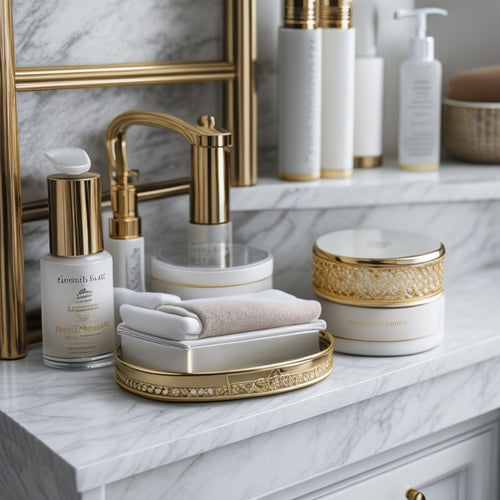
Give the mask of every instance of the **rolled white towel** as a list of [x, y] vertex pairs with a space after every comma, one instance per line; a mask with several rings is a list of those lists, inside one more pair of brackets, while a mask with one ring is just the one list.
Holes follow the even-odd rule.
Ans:
[[114, 287], [114, 301], [115, 323], [117, 325], [120, 321], [120, 308], [123, 304], [127, 304], [137, 306], [141, 308], [151, 309], [155, 309], [162, 305], [181, 303], [181, 298], [178, 296], [169, 294], [152, 292], [140, 292], [121, 287]]
[[160, 337], [175, 340], [184, 340], [209, 337], [309, 323], [318, 319], [321, 313], [321, 304], [314, 300], [303, 300], [279, 290], [266, 290], [250, 294], [222, 297], [186, 300], [175, 304], [158, 306], [156, 312], [124, 304], [120, 309], [121, 317], [128, 328]]

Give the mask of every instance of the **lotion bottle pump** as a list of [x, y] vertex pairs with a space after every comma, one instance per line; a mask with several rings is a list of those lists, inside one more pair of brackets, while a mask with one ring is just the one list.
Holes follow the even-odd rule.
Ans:
[[321, 34], [318, 28], [318, 10], [319, 0], [284, 0], [283, 26], [279, 28], [278, 70], [278, 176], [283, 179], [294, 181], [306, 181], [318, 179], [320, 175], [321, 107]]
[[49, 208], [49, 233], [50, 253], [41, 257], [41, 292], [43, 359], [45, 365], [58, 368], [92, 368], [109, 365], [113, 362], [112, 353], [115, 345], [114, 326], [113, 269], [111, 254], [103, 250], [101, 203], [101, 186], [99, 174], [87, 172], [90, 167], [90, 160], [86, 152], [78, 148], [59, 148], [45, 151], [45, 155], [61, 173], [47, 176]]
[[410, 57], [401, 63], [400, 72], [398, 159], [399, 168], [410, 170], [430, 171], [439, 169], [440, 159], [440, 137], [442, 65], [434, 56], [434, 37], [426, 37], [427, 21], [427, 14], [447, 15], [447, 11], [439, 8], [420, 8], [418, 9], [399, 9], [394, 13], [395, 20], [410, 17], [416, 17], [416, 34], [410, 41]]
[[353, 171], [354, 119], [355, 49], [355, 30], [352, 26], [352, 0], [321, 0], [319, 12], [320, 19], [319, 24], [322, 34], [322, 115], [321, 160], [321, 176], [328, 178], [341, 178], [350, 177]]

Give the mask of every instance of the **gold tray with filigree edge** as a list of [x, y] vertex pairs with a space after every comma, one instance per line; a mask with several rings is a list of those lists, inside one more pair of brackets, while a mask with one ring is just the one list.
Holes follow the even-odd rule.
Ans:
[[115, 380], [120, 387], [131, 393], [151, 399], [170, 402], [195, 402], [224, 401], [276, 394], [302, 388], [316, 383], [327, 377], [333, 369], [333, 361], [334, 339], [328, 332], [320, 332], [320, 350], [314, 354], [280, 363], [264, 366], [219, 372], [195, 373], [180, 373], [155, 371], [133, 365], [122, 360], [120, 349], [115, 350]]

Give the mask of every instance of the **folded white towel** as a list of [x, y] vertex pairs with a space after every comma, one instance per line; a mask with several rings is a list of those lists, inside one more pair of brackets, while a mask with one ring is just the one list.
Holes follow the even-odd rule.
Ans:
[[181, 303], [181, 298], [175, 295], [162, 293], [146, 292], [139, 292], [120, 287], [114, 287], [114, 301], [115, 327], [120, 321], [120, 308], [123, 304], [127, 304], [149, 309], [155, 309], [162, 305]]
[[210, 337], [308, 323], [317, 320], [321, 313], [320, 302], [300, 299], [279, 290], [265, 290], [265, 291], [242, 295], [188, 300], [171, 305], [161, 305], [154, 311], [130, 305], [123, 305], [120, 309], [121, 317], [128, 328], [160, 337], [175, 340], [185, 340]]

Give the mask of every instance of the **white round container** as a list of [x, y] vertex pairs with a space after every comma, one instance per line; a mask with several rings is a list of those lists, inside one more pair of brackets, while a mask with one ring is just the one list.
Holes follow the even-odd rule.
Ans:
[[313, 289], [321, 298], [323, 310], [322, 318], [327, 322], [327, 329], [336, 339], [336, 351], [364, 355], [398, 355], [415, 353], [429, 349], [439, 344], [442, 338], [444, 310], [443, 264], [445, 249], [439, 241], [414, 233], [379, 230], [346, 230], [326, 234], [316, 241], [313, 251]]
[[184, 299], [202, 298], [249, 293], [265, 290], [273, 287], [273, 258], [270, 252], [242, 245], [232, 244], [223, 261], [217, 259], [220, 265], [207, 267], [189, 266], [189, 256], [184, 246], [173, 247], [162, 250], [159, 255], [152, 258], [152, 291], [174, 294]]

